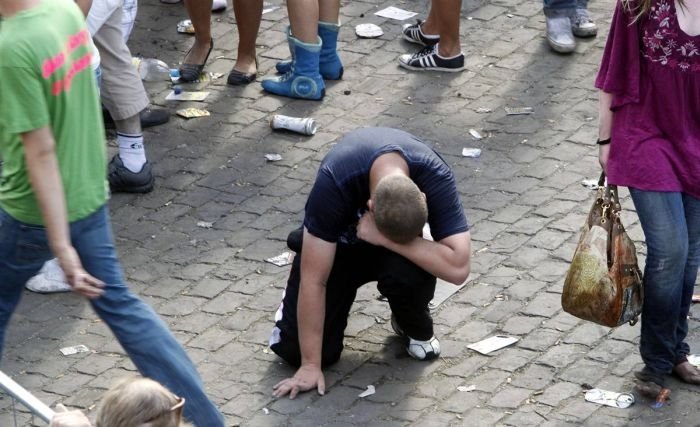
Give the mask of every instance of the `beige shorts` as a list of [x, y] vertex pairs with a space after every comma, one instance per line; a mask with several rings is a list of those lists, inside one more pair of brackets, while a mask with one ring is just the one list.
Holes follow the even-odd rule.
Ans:
[[100, 54], [102, 72], [101, 95], [102, 102], [115, 120], [123, 120], [135, 116], [149, 105], [149, 100], [141, 79], [136, 69], [132, 64], [132, 56], [124, 40], [121, 24], [123, 11], [119, 6], [107, 19], [101, 27], [93, 34], [93, 40]]

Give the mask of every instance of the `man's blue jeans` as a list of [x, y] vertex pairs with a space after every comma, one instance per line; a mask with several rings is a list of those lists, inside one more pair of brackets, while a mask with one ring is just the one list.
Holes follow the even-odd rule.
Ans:
[[668, 374], [676, 364], [684, 361], [690, 350], [688, 344], [684, 341], [688, 332], [688, 317], [694, 287], [700, 262], [700, 200], [679, 192], [660, 192], [644, 191], [630, 188], [630, 192], [644, 232], [647, 246], [647, 257], [644, 272], [644, 299], [641, 330], [640, 352], [647, 369], [658, 375]]
[[545, 12], [556, 11], [567, 11], [577, 9], [587, 9], [588, 0], [543, 0], [543, 8]]
[[[199, 427], [224, 426], [224, 418], [205, 394], [202, 382], [192, 362], [165, 324], [150, 307], [129, 291], [124, 281], [120, 265], [116, 256], [109, 219], [106, 207], [102, 207], [98, 211], [83, 219], [70, 224], [71, 239], [84, 267], [90, 274], [106, 283], [104, 296], [90, 301], [94, 310], [110, 328], [133, 362], [142, 374], [163, 384], [175, 394], [186, 398], [185, 417]], [[26, 281], [39, 271], [44, 262], [52, 258], [44, 228], [19, 222], [0, 208], [0, 356], [8, 322], [21, 297]]]

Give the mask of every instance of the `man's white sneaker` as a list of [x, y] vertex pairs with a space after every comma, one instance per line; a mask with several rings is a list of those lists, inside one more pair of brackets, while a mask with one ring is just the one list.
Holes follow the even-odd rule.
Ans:
[[441, 351], [438, 339], [434, 336], [429, 339], [430, 340], [424, 341], [416, 340], [407, 336], [397, 322], [394, 315], [392, 313], [391, 322], [392, 328], [396, 334], [408, 340], [407, 351], [410, 356], [417, 360], [425, 361], [435, 359], [439, 356]]
[[28, 280], [25, 286], [28, 290], [39, 293], [49, 293], [70, 292], [72, 288], [68, 283], [62, 270], [58, 263], [57, 259], [54, 258], [43, 265], [38, 274]]

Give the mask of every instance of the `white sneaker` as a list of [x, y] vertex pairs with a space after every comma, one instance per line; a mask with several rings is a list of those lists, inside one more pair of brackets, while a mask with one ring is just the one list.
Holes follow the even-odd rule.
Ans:
[[391, 321], [391, 325], [394, 331], [400, 336], [408, 340], [407, 351], [410, 356], [417, 360], [424, 361], [435, 359], [439, 356], [441, 351], [438, 339], [434, 336], [429, 339], [430, 340], [424, 341], [416, 340], [407, 336], [398, 324], [393, 314], [392, 313]]
[[62, 270], [58, 263], [57, 259], [54, 258], [44, 264], [39, 273], [30, 279], [28, 281], [25, 286], [28, 290], [39, 293], [49, 293], [70, 292], [72, 289], [68, 283]]

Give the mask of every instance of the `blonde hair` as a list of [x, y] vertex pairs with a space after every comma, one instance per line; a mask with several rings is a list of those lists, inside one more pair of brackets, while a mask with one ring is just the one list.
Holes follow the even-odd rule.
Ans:
[[[652, 7], [656, 0], [621, 0], [624, 10], [630, 14], [634, 15], [633, 22], [637, 22], [642, 16], [648, 15]], [[685, 9], [685, 4], [683, 0], [677, 0], [680, 7]], [[668, 0], [673, 1], [675, 0]]]
[[404, 244], [419, 236], [423, 227], [427, 220], [428, 212], [425, 198], [414, 182], [408, 176], [396, 174], [383, 177], [378, 183], [373, 196], [375, 222], [378, 230], [385, 236], [396, 243]]
[[130, 377], [119, 380], [104, 396], [97, 414], [96, 427], [192, 427], [183, 421], [181, 416], [182, 408], [172, 409], [183, 401], [159, 383], [149, 379], [140, 377]]

